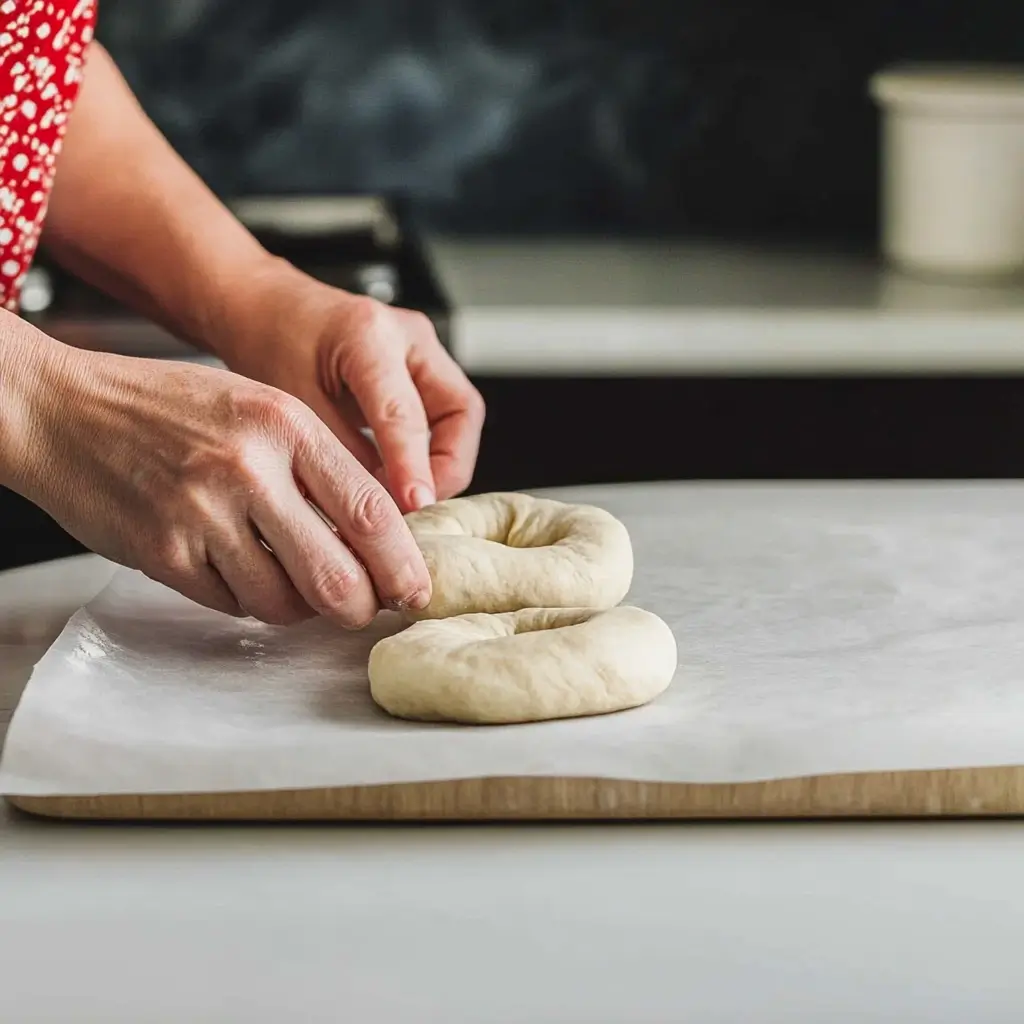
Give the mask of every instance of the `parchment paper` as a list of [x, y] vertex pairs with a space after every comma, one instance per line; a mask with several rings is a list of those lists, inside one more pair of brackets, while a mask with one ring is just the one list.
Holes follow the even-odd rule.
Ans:
[[456, 727], [402, 723], [377, 710], [369, 698], [365, 666], [371, 643], [399, 626], [389, 615], [362, 634], [344, 634], [321, 621], [284, 631], [208, 612], [126, 570], [75, 618], [38, 665], [14, 718], [0, 769], [0, 791], [13, 795], [234, 791], [511, 775], [594, 776], [649, 780], [725, 782], [855, 771], [1024, 764], [1024, 489], [1016, 486], [767, 488], [656, 485], [549, 493], [603, 505], [622, 517], [634, 538], [637, 572], [630, 600], [665, 617], [678, 639], [681, 665], [670, 691], [647, 708], [604, 717], [513, 727]]

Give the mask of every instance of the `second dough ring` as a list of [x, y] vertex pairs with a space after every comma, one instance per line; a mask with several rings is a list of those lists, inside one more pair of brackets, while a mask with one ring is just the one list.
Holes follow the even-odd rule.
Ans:
[[494, 493], [449, 500], [408, 515], [406, 520], [423, 553], [431, 576], [434, 592], [428, 607], [409, 616], [416, 619], [434, 619], [472, 613], [506, 613], [528, 608], [613, 608], [629, 591], [633, 572], [632, 546], [625, 526], [607, 511], [593, 506], [574, 505], [517, 493]]
[[368, 670], [373, 700], [392, 716], [411, 720], [473, 724], [512, 724], [608, 713], [633, 708], [653, 700], [670, 685], [677, 666], [676, 642], [670, 629], [659, 617], [635, 607], [621, 606], [606, 610], [561, 608], [529, 609], [496, 615], [478, 614], [416, 623], [404, 631], [379, 641], [370, 652]]

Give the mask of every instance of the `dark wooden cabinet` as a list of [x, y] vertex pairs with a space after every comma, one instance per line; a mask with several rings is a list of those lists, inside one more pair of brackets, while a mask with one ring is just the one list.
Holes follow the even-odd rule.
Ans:
[[761, 480], [1015, 478], [1024, 473], [1024, 378], [945, 377], [911, 378], [647, 378], [482, 378], [475, 381], [488, 402], [488, 421], [474, 490], [515, 489], [567, 484], [666, 479]]

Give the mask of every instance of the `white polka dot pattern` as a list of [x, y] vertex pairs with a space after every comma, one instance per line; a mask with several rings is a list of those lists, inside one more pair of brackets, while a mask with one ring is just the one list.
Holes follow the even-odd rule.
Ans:
[[36, 251], [68, 119], [80, 88], [86, 51], [94, 31], [97, 0], [0, 0], [0, 303], [7, 309], [16, 309], [21, 288]]

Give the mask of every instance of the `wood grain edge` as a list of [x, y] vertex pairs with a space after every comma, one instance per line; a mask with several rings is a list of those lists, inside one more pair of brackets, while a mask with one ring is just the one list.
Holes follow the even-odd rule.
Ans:
[[697, 820], [720, 819], [1007, 816], [1024, 814], [1024, 767], [1006, 767], [831, 775], [738, 784], [678, 784], [596, 779], [538, 778], [489, 778], [375, 786], [232, 793], [58, 797], [5, 797], [12, 806], [29, 814], [48, 818], [135, 821], [388, 821]]

